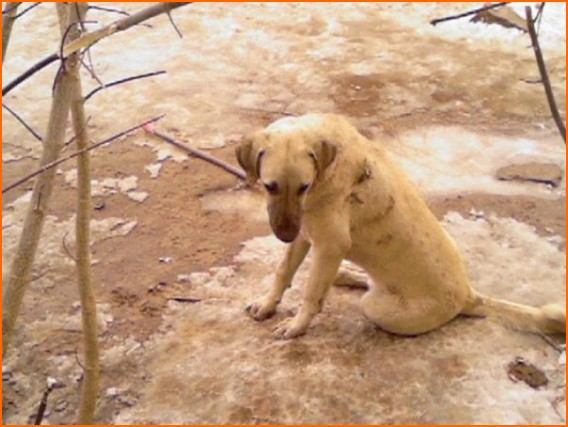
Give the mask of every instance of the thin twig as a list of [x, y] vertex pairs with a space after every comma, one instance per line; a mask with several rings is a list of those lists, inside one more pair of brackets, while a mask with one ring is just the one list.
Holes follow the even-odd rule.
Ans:
[[[90, 4], [89, 8], [91, 9], [103, 11], [107, 12], [116, 13], [125, 16], [131, 16], [131, 14], [130, 13], [123, 10], [121, 10], [113, 8], [100, 6], [91, 6]], [[153, 25], [146, 23], [141, 23], [137, 25], [148, 27], [147, 28], [153, 29]]]
[[43, 166], [32, 173], [1, 190], [3, 194], [26, 182], [30, 179], [48, 170], [85, 152], [92, 150], [117, 139], [133, 131], [143, 127], [148, 124], [156, 122], [164, 117], [166, 115], [161, 115], [151, 119], [108, 138], [90, 146], [86, 149], [77, 151], [65, 157], [59, 159]]
[[242, 180], [246, 180], [246, 175], [240, 170], [202, 151], [186, 145], [163, 133], [158, 131], [151, 124], [143, 127], [145, 131], [160, 138], [169, 143], [182, 149], [199, 158], [217, 166], [234, 175]]
[[288, 111], [284, 108], [283, 110], [271, 110], [258, 108], [246, 107], [239, 107], [240, 110], [247, 111], [262, 113], [267, 114], [286, 116], [290, 116], [295, 117], [299, 115]]
[[547, 72], [546, 67], [535, 29], [532, 17], [532, 9], [529, 5], [525, 9], [527, 24], [533, 48], [538, 66], [551, 114], [562, 137], [566, 145], [566, 129], [559, 112], [556, 104], [549, 77]]
[[106, 84], [104, 84], [96, 88], [86, 95], [84, 99], [85, 102], [94, 95], [101, 90], [117, 85], [131, 81], [140, 79], [153, 76], [161, 75], [167, 72], [162, 70], [161, 71], [153, 72], [134, 76], [122, 79]]
[[125, 11], [113, 8], [100, 6], [89, 5], [89, 9], [98, 10], [102, 11], [115, 13], [126, 16], [130, 16], [130, 13], [129, 13]]
[[168, 12], [166, 13], [170, 21], [170, 22], [177, 33], [179, 37], [179, 38], [183, 38], [183, 35], [175, 23], [171, 14], [171, 12]]
[[537, 13], [534, 19], [535, 22], [538, 22], [536, 33], [537, 31], [537, 36], [539, 35], [542, 22], [543, 12], [546, 2], [541, 2], [540, 6], [538, 8]]
[[62, 246], [64, 250], [68, 257], [75, 262], [78, 260], [72, 255], [72, 254], [67, 245], [66, 240], [67, 237], [69, 233], [69, 231], [67, 231], [63, 237], [62, 240]]
[[79, 134], [76, 134], [72, 137], [65, 143], [65, 147], [66, 147], [72, 144], [86, 128], [86, 127], [91, 119], [90, 115], [86, 120]]
[[555, 343], [551, 338], [546, 335], [542, 333], [537, 334], [549, 345], [555, 350], [559, 353], [562, 354], [564, 350], [564, 349]]
[[59, 54], [53, 54], [36, 63], [30, 68], [22, 74], [2, 88], [2, 96], [6, 96], [10, 91], [42, 69], [59, 59]]
[[30, 6], [22, 11], [13, 18], [15, 19], [19, 18], [22, 16], [33, 9], [41, 4], [41, 2], [37, 2], [35, 3], [34, 3]]
[[463, 13], [456, 15], [446, 17], [432, 20], [431, 19], [430, 24], [434, 26], [439, 23], [458, 19], [472, 15], [489, 10], [507, 5], [512, 2], [502, 2], [498, 3], [492, 4], [486, 6]]
[[197, 303], [202, 301], [202, 299], [201, 298], [191, 297], [170, 297], [166, 300], [184, 303]]
[[41, 142], [43, 142], [43, 138], [29, 125], [25, 122], [21, 116], [20, 116], [14, 111], [9, 107], [6, 104], [2, 103], [2, 107], [5, 109], [29, 131], [35, 138]]
[[63, 33], [60, 44], [59, 53], [59, 58], [61, 59], [61, 63], [62, 71], [66, 73], [65, 56], [63, 52], [65, 44], [66, 39], [71, 30], [75, 28], [77, 24], [78, 23], [73, 23], [69, 25], [68, 25], [64, 32]]
[[98, 82], [100, 86], [104, 86], [105, 85], [102, 81], [96, 74], [93, 67], [92, 66], [92, 60], [90, 55], [90, 51], [89, 49], [87, 53], [91, 66], [87, 65], [83, 58], [81, 56], [80, 61], [84, 68], [88, 71], [92, 78]]
[[75, 351], [75, 358], [76, 362], [83, 371], [84, 374], [85, 368], [85, 367], [81, 362], [79, 358], [78, 352], [78, 348], [76, 346]]

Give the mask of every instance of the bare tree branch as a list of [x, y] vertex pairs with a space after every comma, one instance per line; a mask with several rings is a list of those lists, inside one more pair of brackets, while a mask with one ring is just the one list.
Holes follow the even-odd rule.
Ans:
[[163, 13], [168, 13], [173, 10], [182, 6], [193, 3], [191, 2], [162, 2], [146, 8], [136, 13], [108, 25], [102, 28], [85, 34], [77, 40], [66, 45], [64, 51], [65, 56], [77, 51], [93, 45], [104, 38], [127, 29], [144, 21]]
[[532, 44], [545, 92], [551, 113], [551, 114], [561, 135], [566, 145], [566, 129], [557, 107], [550, 81], [540, 46], [538, 41], [538, 37], [536, 33], [532, 16], [532, 10], [530, 6], [526, 6], [525, 10], [527, 23]]
[[35, 8], [41, 4], [41, 2], [38, 2], [34, 3], [25, 9], [15, 16], [14, 19], [20, 18], [22, 16], [28, 12]]
[[15, 188], [33, 178], [81, 154], [86, 151], [90, 151], [103, 145], [111, 142], [133, 131], [143, 127], [148, 124], [153, 123], [163, 118], [166, 115], [160, 115], [160, 116], [153, 118], [101, 141], [94, 144], [83, 150], [77, 151], [69, 155], [46, 164], [32, 173], [2, 189], [2, 194], [3, 194]]
[[153, 72], [134, 76], [122, 79], [106, 84], [101, 85], [93, 90], [87, 95], [85, 97], [85, 102], [98, 92], [104, 89], [127, 82], [136, 80], [153, 76], [161, 75], [166, 73], [166, 71], [161, 71]]
[[59, 59], [61, 57], [57, 54], [53, 54], [36, 63], [30, 68], [16, 78], [12, 81], [2, 88], [2, 96], [5, 96], [13, 89], [36, 73]]
[[2, 107], [5, 109], [32, 134], [35, 138], [41, 142], [43, 142], [43, 138], [29, 125], [25, 122], [25, 120], [9, 107], [6, 104], [2, 103]]
[[159, 137], [165, 141], [182, 149], [199, 158], [217, 166], [234, 175], [242, 180], [246, 180], [246, 175], [240, 170], [231, 165], [224, 162], [202, 151], [186, 145], [163, 133], [156, 130], [153, 125], [147, 125], [143, 127], [145, 131], [151, 134]]
[[[146, 20], [163, 13], [167, 13], [182, 6], [193, 3], [191, 2], [164, 2], [153, 5], [127, 17], [117, 21], [102, 28], [85, 34], [78, 39], [67, 44], [63, 49], [63, 53], [65, 57], [82, 49], [88, 48], [104, 38], [109, 36], [115, 33], [123, 31]], [[60, 58], [60, 54], [54, 53], [40, 61], [14, 80], [6, 85], [2, 90], [2, 96], [6, 95], [17, 86], [48, 65]]]
[[501, 2], [492, 4], [463, 13], [456, 15], [446, 17], [432, 20], [431, 19], [430, 24], [434, 26], [440, 23], [465, 17], [496, 8], [502, 7], [512, 2]]

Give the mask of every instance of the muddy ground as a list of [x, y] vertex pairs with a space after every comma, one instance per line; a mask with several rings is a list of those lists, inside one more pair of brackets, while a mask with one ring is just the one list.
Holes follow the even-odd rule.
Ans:
[[[564, 338], [553, 337], [553, 345], [538, 336], [512, 331], [487, 320], [459, 318], [437, 331], [413, 339], [390, 336], [365, 319], [357, 306], [361, 290], [333, 288], [327, 305], [306, 336], [294, 341], [274, 341], [270, 330], [299, 306], [299, 286], [307, 275], [304, 266], [275, 318], [260, 324], [247, 319], [243, 308], [267, 287], [284, 246], [270, 235], [260, 196], [225, 173], [139, 131], [93, 152], [93, 270], [98, 300], [102, 369], [98, 422], [131, 424], [250, 423], [534, 423], [565, 424], [565, 367], [560, 355]], [[472, 8], [482, 3], [459, 4], [364, 3], [198, 3], [173, 12], [184, 38], [180, 40], [164, 16], [151, 21], [152, 28], [137, 27], [101, 42], [91, 50], [95, 71], [106, 82], [146, 71], [166, 70], [168, 75], [104, 90], [87, 102], [90, 138], [95, 142], [160, 113], [167, 113], [157, 128], [234, 164], [234, 147], [241, 135], [287, 114], [327, 111], [347, 115], [367, 137], [390, 148], [423, 192], [433, 210], [462, 249], [476, 289], [517, 302], [536, 305], [565, 300], [565, 147], [550, 117], [528, 36], [517, 30], [459, 20], [431, 27], [429, 20]], [[60, 167], [51, 208], [12, 351], [3, 362], [3, 420], [9, 424], [31, 422], [49, 376], [59, 384], [50, 397], [44, 424], [72, 423], [76, 419], [81, 373], [81, 339], [78, 297], [71, 253], [74, 241], [75, 165], [70, 161]], [[58, 45], [56, 16], [52, 5], [44, 4], [17, 22], [3, 73], [3, 85]], [[2, 114], [2, 179], [3, 187], [35, 169], [41, 146], [4, 110]], [[565, 3], [548, 4], [540, 37], [561, 113], [565, 118]], [[55, 65], [33, 78], [3, 99], [38, 131], [45, 132]], [[2, 195], [3, 273], [10, 267], [32, 183]], [[563, 172], [557, 186], [536, 182], [502, 181], [494, 178], [501, 168], [532, 162]], [[534, 364], [549, 382], [537, 389], [508, 377], [507, 366], [519, 356]], [[91, 19], [108, 22], [115, 16], [93, 9]], [[135, 12], [144, 4], [105, 4]], [[98, 84], [85, 72], [85, 93]], [[180, 303], [179, 297], [200, 300]]]

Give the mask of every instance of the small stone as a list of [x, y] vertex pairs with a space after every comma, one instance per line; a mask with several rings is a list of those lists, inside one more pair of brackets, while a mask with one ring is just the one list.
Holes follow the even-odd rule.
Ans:
[[58, 381], [54, 378], [52, 377], [48, 377], [47, 380], [47, 387], [49, 388], [53, 388], [57, 385]]
[[191, 278], [189, 274], [179, 274], [177, 277], [177, 281], [181, 283], [187, 283], [191, 282]]
[[171, 257], [165, 256], [166, 257], [160, 257], [158, 262], [168, 264], [172, 263], [173, 259]]
[[131, 397], [119, 396], [118, 399], [120, 403], [127, 407], [132, 407], [135, 405], [136, 401], [135, 399]]
[[549, 185], [553, 187], [558, 187], [563, 178], [564, 172], [562, 168], [556, 164], [552, 163], [544, 163], [531, 162], [523, 164], [514, 164], [500, 168], [496, 173], [496, 178], [500, 180], [513, 181], [524, 181], [540, 183]]
[[119, 393], [117, 388], [115, 387], [110, 387], [112, 388], [108, 388], [105, 393], [107, 397], [111, 397], [112, 398], [118, 396]]
[[145, 166], [145, 170], [149, 173], [151, 178], [154, 179], [158, 177], [162, 167], [163, 163], [156, 163], [149, 165]]
[[469, 212], [470, 216], [474, 217], [476, 219], [480, 219], [485, 217], [485, 213], [482, 211], [478, 211], [473, 208], [471, 208]]
[[63, 400], [59, 400], [55, 405], [54, 410], [56, 412], [62, 412], [66, 410], [68, 406], [68, 402]]
[[94, 210], [99, 211], [103, 210], [105, 207], [106, 206], [104, 201], [99, 201], [101, 202], [97, 202], [94, 206]]
[[7, 366], [3, 365], [2, 366], [2, 381], [10, 381], [12, 378], [13, 374], [11, 370]]
[[146, 192], [132, 191], [130, 191], [125, 194], [129, 197], [129, 198], [139, 203], [143, 203], [149, 196], [150, 195]]

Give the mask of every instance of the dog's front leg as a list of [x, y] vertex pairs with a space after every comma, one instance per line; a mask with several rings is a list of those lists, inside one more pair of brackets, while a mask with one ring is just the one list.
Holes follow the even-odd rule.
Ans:
[[246, 310], [255, 320], [259, 321], [264, 320], [270, 317], [275, 313], [277, 305], [279, 304], [286, 289], [290, 287], [294, 275], [306, 256], [310, 248], [310, 243], [299, 236], [295, 241], [291, 243], [287, 249], [286, 254], [279, 266], [273, 283], [268, 294], [264, 298], [247, 306]]
[[322, 247], [314, 246], [313, 259], [309, 279], [305, 286], [303, 293], [303, 303], [298, 313], [293, 318], [285, 320], [275, 329], [275, 333], [278, 338], [283, 338], [288, 339], [297, 337], [304, 334], [307, 330], [314, 316], [320, 312], [322, 308], [324, 299], [337, 274], [340, 265], [346, 252], [332, 244], [326, 247]]

